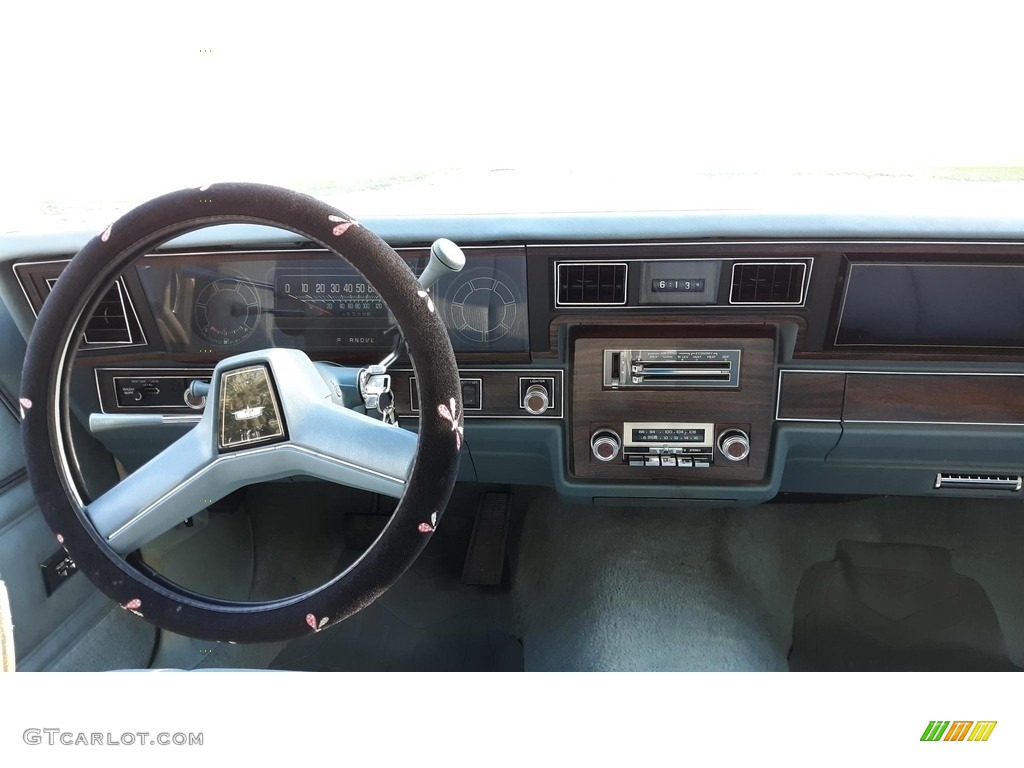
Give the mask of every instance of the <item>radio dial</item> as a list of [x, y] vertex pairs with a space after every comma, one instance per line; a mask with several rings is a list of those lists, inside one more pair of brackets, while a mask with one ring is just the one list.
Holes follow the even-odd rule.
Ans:
[[593, 455], [597, 460], [604, 462], [609, 462], [615, 460], [619, 453], [621, 446], [621, 441], [619, 435], [612, 430], [608, 429], [597, 430], [592, 436], [591, 441], [591, 447]]
[[750, 444], [748, 435], [744, 431], [737, 429], [724, 430], [719, 436], [718, 445], [720, 451], [725, 458], [734, 462], [739, 462], [744, 460], [749, 456], [750, 450]]

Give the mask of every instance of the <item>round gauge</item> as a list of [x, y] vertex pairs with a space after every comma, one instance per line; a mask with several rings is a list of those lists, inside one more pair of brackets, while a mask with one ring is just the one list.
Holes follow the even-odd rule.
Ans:
[[520, 299], [513, 282], [494, 270], [481, 268], [461, 273], [456, 277], [446, 293], [451, 332], [467, 341], [478, 344], [490, 343], [501, 339], [511, 332], [515, 324]]
[[254, 286], [249, 282], [233, 278], [224, 278], [211, 282], [200, 291], [194, 306], [195, 327], [198, 334], [212, 344], [220, 346], [231, 346], [248, 339], [256, 329], [261, 307], [259, 298]]

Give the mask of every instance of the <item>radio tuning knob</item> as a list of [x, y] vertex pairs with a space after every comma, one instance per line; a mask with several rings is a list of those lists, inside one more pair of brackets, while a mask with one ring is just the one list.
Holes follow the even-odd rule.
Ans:
[[543, 384], [533, 384], [526, 389], [523, 398], [523, 406], [526, 411], [533, 415], [541, 415], [547, 411], [550, 405], [550, 396], [547, 387]]
[[591, 439], [591, 447], [593, 455], [597, 460], [604, 462], [609, 462], [615, 460], [619, 453], [621, 446], [621, 441], [619, 435], [611, 429], [601, 429], [594, 432]]
[[750, 445], [749, 436], [743, 430], [735, 429], [726, 429], [719, 435], [718, 444], [719, 450], [724, 457], [729, 460], [735, 462], [739, 462], [744, 460], [749, 456], [750, 450]]

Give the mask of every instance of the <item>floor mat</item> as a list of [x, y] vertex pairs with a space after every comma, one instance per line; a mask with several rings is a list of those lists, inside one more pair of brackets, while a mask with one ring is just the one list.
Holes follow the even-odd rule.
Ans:
[[[473, 517], [450, 509], [422, 555], [404, 576], [372, 605], [329, 630], [292, 641], [271, 664], [271, 668], [306, 671], [523, 671], [523, 649], [515, 634], [515, 617], [508, 587], [477, 587], [461, 585], [460, 580]], [[354, 559], [359, 553], [350, 549], [348, 556]]]
[[952, 552], [944, 547], [850, 541], [839, 541], [834, 561], [815, 563], [805, 572], [798, 587], [794, 608], [793, 646], [789, 658], [792, 671], [1008, 671], [1017, 669], [1009, 660], [1005, 639], [988, 595], [976, 581], [953, 571]]

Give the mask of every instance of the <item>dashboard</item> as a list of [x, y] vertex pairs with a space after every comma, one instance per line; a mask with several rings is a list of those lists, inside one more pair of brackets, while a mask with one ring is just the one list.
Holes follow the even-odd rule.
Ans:
[[[429, 239], [477, 226], [463, 239], [467, 267], [431, 288], [432, 299], [446, 322], [460, 368], [467, 429], [462, 479], [548, 485], [575, 501], [699, 499], [759, 503], [783, 492], [993, 496], [1021, 493], [1024, 455], [1024, 242], [1009, 238], [742, 236], [742, 231], [707, 237], [598, 236], [607, 220], [587, 234], [587, 221], [569, 221], [561, 238], [543, 237], [552, 221], [514, 228], [499, 219], [453, 226], [383, 222], [377, 228], [416, 274], [427, 265]], [[314, 359], [353, 366], [378, 362], [395, 341], [394, 320], [374, 288], [345, 261], [290, 234], [242, 227], [219, 238], [201, 232], [166, 245], [136, 262], [102, 298], [82, 340], [72, 387], [76, 413], [84, 429], [130, 471], [194, 422], [202, 405], [187, 400], [189, 382], [207, 380], [216, 361], [240, 352], [267, 347], [301, 348]], [[72, 252], [29, 252], [7, 244], [0, 287], [19, 327], [26, 332]], [[419, 412], [414, 362], [402, 357], [390, 370], [400, 424], [414, 429]]]

